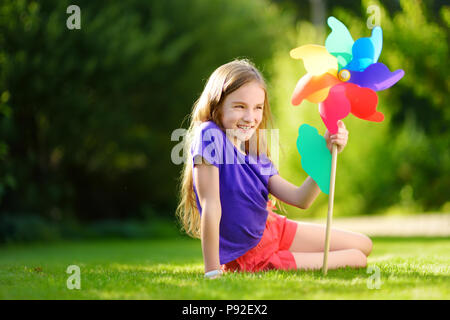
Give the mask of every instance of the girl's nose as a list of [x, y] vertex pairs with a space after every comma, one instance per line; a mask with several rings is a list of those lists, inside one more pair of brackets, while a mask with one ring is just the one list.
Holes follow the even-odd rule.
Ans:
[[252, 122], [254, 118], [255, 118], [252, 110], [247, 109], [247, 110], [244, 115], [243, 120], [247, 122]]

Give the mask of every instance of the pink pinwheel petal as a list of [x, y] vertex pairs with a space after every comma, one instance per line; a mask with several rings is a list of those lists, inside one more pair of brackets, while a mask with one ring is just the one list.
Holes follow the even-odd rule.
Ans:
[[347, 97], [346, 92], [346, 83], [342, 83], [332, 87], [329, 92], [328, 97], [321, 103], [319, 103], [319, 112], [322, 119], [330, 134], [336, 134], [338, 130], [337, 121], [344, 118], [349, 114], [351, 110], [351, 106], [350, 101]]

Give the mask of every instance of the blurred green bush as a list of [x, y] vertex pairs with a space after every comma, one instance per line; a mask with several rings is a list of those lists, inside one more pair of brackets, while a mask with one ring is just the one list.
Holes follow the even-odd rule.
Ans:
[[35, 214], [29, 214], [25, 213], [12, 215], [8, 213], [0, 215], [0, 243], [24, 243], [37, 241], [42, 242], [49, 242], [63, 240], [81, 240], [104, 239], [152, 239], [175, 238], [181, 236], [174, 222], [168, 219], [157, 219], [145, 220], [129, 219], [125, 221], [114, 219], [109, 219], [88, 223], [81, 223], [75, 220], [68, 219], [58, 222], [51, 220]]
[[81, 30], [68, 30], [66, 8], [73, 2], [60, 0], [28, 1], [20, 0], [0, 2], [0, 113], [0, 202], [0, 211], [19, 215], [23, 212], [33, 212], [50, 220], [59, 221], [68, 217], [85, 220], [145, 218], [149, 207], [155, 216], [174, 212], [177, 200], [177, 181], [181, 167], [173, 164], [169, 155], [174, 144], [170, 139], [172, 131], [180, 127], [211, 72], [220, 65], [238, 57], [250, 57], [264, 72], [273, 53], [275, 40], [281, 38], [288, 20], [278, 12], [277, 7], [267, 1], [253, 0], [249, 1], [169, 0], [104, 2], [100, 1], [76, 1], [81, 11]]

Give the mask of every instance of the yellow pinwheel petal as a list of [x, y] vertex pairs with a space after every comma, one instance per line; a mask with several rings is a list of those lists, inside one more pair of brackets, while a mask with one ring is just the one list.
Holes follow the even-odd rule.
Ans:
[[330, 69], [337, 70], [338, 66], [337, 58], [330, 54], [324, 46], [315, 45], [309, 44], [294, 49], [290, 51], [290, 56], [295, 59], [301, 59], [303, 60], [306, 71], [312, 75], [320, 75], [326, 72]]

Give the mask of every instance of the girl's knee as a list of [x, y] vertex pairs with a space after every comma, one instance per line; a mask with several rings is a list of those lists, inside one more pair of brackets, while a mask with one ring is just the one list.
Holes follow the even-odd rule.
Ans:
[[362, 235], [362, 245], [361, 250], [362, 252], [366, 257], [370, 255], [371, 252], [373, 247], [373, 243], [371, 239], [367, 236], [366, 235]]
[[365, 254], [366, 253], [364, 253], [358, 249], [350, 249], [351, 255], [351, 264], [355, 267], [360, 267], [362, 268], [367, 266], [367, 258]]

